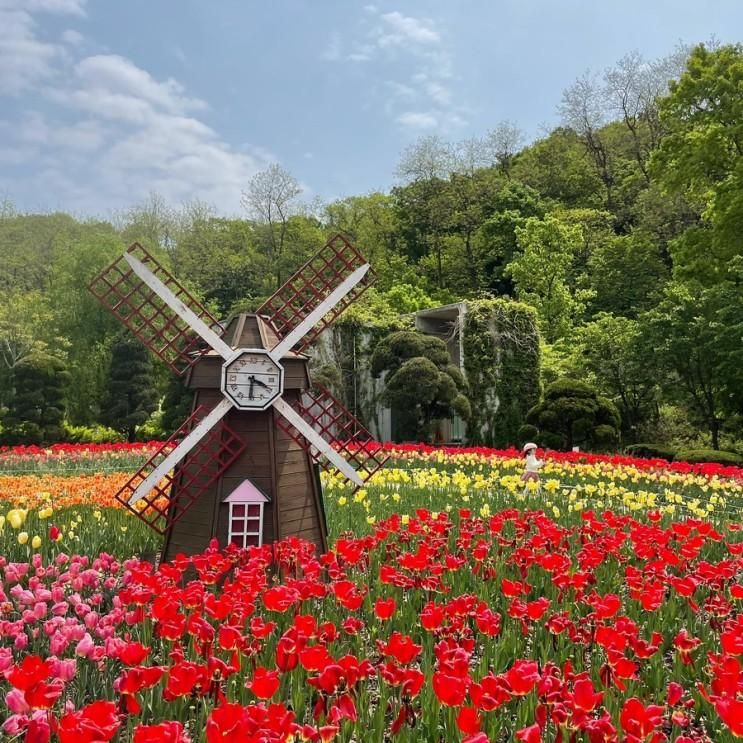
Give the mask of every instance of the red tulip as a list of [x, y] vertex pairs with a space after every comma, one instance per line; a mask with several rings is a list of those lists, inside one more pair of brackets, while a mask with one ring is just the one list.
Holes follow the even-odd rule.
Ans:
[[158, 724], [148, 725], [139, 725], [134, 728], [132, 743], [190, 743], [190, 738], [185, 731], [182, 724], [176, 721], [166, 721]]
[[634, 735], [643, 740], [657, 729], [662, 721], [665, 708], [657, 705], [649, 705], [645, 707], [639, 699], [633, 697], [625, 701], [621, 712], [620, 719], [623, 731], [627, 735]]
[[463, 733], [472, 735], [479, 732], [482, 720], [476, 709], [472, 707], [464, 706], [460, 710], [457, 716], [457, 726]]
[[378, 619], [383, 621], [388, 620], [394, 615], [397, 605], [394, 598], [385, 599], [379, 598], [374, 605], [374, 611]]
[[573, 703], [576, 709], [586, 712], [591, 712], [600, 704], [603, 699], [604, 694], [601, 692], [595, 692], [592, 681], [588, 678], [583, 678], [575, 681], [573, 696]]
[[58, 735], [60, 743], [102, 743], [111, 740], [116, 734], [120, 726], [120, 722], [115, 704], [108, 701], [96, 701], [84, 707], [80, 710], [66, 713], [59, 722]]
[[274, 696], [280, 686], [280, 680], [278, 671], [273, 670], [269, 670], [263, 667], [256, 667], [252, 681], [246, 682], [245, 686], [252, 691], [254, 695], [261, 699], [269, 699]]
[[469, 677], [463, 677], [455, 676], [439, 671], [435, 671], [433, 675], [432, 682], [433, 690], [441, 704], [454, 707], [461, 706], [463, 703], [469, 687], [470, 681]]
[[539, 725], [535, 723], [525, 728], [516, 731], [515, 736], [517, 739], [523, 743], [541, 743], [542, 739], [541, 732]]

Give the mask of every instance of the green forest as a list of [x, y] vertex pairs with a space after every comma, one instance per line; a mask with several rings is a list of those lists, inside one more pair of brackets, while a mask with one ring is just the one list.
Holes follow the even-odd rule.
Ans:
[[709, 448], [743, 454], [743, 46], [710, 44], [681, 49], [653, 62], [631, 52], [606, 71], [586, 74], [562, 93], [558, 126], [529, 144], [516, 124], [504, 121], [478, 138], [453, 143], [436, 136], [424, 137], [401, 154], [392, 190], [352, 196], [327, 204], [305, 203], [298, 180], [275, 164], [245, 184], [242, 214], [231, 219], [220, 215], [219, 204], [168, 204], [156, 194], [107, 219], [60, 213], [23, 213], [14, 206], [11, 193], [0, 205], [0, 432], [5, 442], [102, 439], [113, 426], [122, 437], [156, 437], [181, 418], [182, 395], [169, 374], [132, 340], [86, 290], [94, 275], [135, 240], [151, 251], [219, 317], [256, 308], [334, 233], [346, 234], [371, 262], [378, 280], [343, 322], [392, 328], [400, 314], [455, 301], [506, 297], [531, 306], [537, 314], [541, 344], [541, 389], [566, 378], [581, 381], [591, 392], [612, 400], [621, 417], [621, 447], [649, 454]]

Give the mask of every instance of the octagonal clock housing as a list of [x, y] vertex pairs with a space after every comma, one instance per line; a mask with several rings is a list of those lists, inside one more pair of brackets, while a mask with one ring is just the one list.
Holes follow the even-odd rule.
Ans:
[[235, 353], [222, 367], [221, 389], [225, 396], [232, 401], [237, 408], [243, 410], [266, 410], [274, 400], [282, 394], [284, 381], [284, 368], [273, 360], [264, 349], [238, 349]]

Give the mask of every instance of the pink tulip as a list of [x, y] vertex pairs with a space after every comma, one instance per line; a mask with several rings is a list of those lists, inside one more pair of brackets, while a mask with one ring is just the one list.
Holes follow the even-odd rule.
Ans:
[[95, 648], [94, 642], [91, 636], [86, 632], [83, 637], [78, 643], [75, 650], [75, 654], [84, 657], [89, 657], [93, 652]]
[[23, 632], [16, 635], [13, 643], [16, 650], [21, 650], [25, 649], [28, 644], [29, 640], [27, 635]]
[[26, 702], [24, 692], [18, 689], [11, 689], [7, 694], [5, 700], [7, 707], [15, 714], [23, 714], [31, 710]]

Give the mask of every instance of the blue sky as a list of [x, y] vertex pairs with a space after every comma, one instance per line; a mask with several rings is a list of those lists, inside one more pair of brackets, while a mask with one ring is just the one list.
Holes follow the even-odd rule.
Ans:
[[436, 134], [451, 141], [482, 135], [504, 118], [515, 121], [531, 139], [555, 123], [562, 90], [588, 69], [601, 71], [635, 48], [650, 60], [671, 52], [678, 42], [695, 42], [715, 36], [722, 42], [743, 40], [743, 2], [736, 0], [403, 0], [360, 2], [345, 0], [0, 0], [0, 195], [29, 210], [67, 209], [81, 215], [109, 215], [157, 192], [174, 204], [196, 198], [212, 203], [224, 214], [239, 214], [241, 193], [254, 173], [277, 161], [303, 183], [306, 197], [326, 200], [391, 187], [401, 151], [422, 135]]

